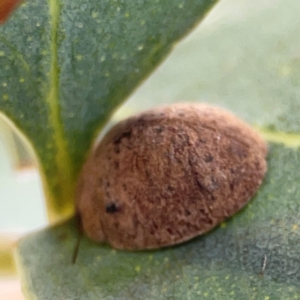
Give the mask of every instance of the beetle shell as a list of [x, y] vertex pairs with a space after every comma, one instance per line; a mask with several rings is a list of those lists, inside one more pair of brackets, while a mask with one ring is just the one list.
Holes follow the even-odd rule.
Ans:
[[123, 121], [112, 128], [102, 140], [88, 159], [80, 176], [77, 193], [77, 210], [80, 215], [85, 233], [92, 239], [99, 242], [106, 241], [113, 247], [119, 249], [152, 249], [181, 243], [208, 231], [241, 209], [257, 191], [263, 179], [267, 167], [266, 163], [267, 145], [257, 132], [233, 115], [221, 109], [203, 104], [176, 104], [147, 111]]

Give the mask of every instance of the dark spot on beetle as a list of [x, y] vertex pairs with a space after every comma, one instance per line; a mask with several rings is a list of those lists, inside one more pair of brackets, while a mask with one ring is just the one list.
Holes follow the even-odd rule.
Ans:
[[171, 234], [173, 234], [173, 230], [171, 228], [167, 228], [167, 232]]
[[115, 161], [115, 169], [118, 169], [119, 167], [119, 162], [117, 161]]
[[119, 145], [116, 145], [115, 148], [115, 153], [118, 154], [120, 153], [120, 149]]
[[207, 213], [204, 208], [200, 208], [202, 209], [199, 209], [199, 212], [204, 215], [208, 214]]
[[195, 179], [197, 186], [201, 193], [204, 193], [202, 192], [206, 191], [206, 189], [202, 183], [200, 181], [200, 179], [199, 181], [196, 177]]
[[200, 209], [199, 211], [201, 214], [201, 219], [204, 220], [206, 224], [213, 224], [213, 221], [210, 216], [210, 213], [208, 212], [204, 209]]
[[206, 163], [207, 162], [212, 162], [214, 158], [211, 154], [207, 154], [204, 159]]
[[187, 216], [191, 215], [191, 212], [189, 210], [185, 209], [185, 213]]
[[167, 186], [167, 190], [172, 192], [176, 189], [175, 188], [169, 185]]
[[158, 133], [158, 134], [162, 132], [164, 130], [163, 126], [160, 126], [155, 128], [156, 133]]
[[119, 211], [119, 208], [116, 203], [110, 203], [108, 204], [107, 204], [105, 208], [106, 212], [111, 214], [115, 213]]
[[127, 191], [127, 185], [125, 184], [123, 184], [123, 187], [124, 191]]
[[117, 230], [120, 226], [120, 222], [116, 221], [114, 222], [114, 226]]
[[115, 145], [119, 145], [124, 138], [129, 139], [130, 139], [131, 135], [131, 131], [126, 131], [122, 133], [114, 142]]

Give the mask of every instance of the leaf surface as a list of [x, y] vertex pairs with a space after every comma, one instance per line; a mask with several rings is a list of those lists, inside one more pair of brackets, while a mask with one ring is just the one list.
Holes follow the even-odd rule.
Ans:
[[47, 1], [33, 0], [24, 3], [0, 29], [0, 109], [26, 137], [36, 151], [45, 183], [49, 212], [54, 218], [63, 216], [73, 210], [74, 189], [78, 174], [96, 134], [108, 119], [114, 110], [171, 50], [174, 44], [198, 23], [217, 0], [128, 1], [90, 0], [51, 0]]
[[300, 109], [299, 90], [300, 66], [300, 39], [296, 33], [300, 26], [299, 12], [300, 2], [292, 0], [273, 1], [223, 0], [215, 7], [213, 11], [197, 29], [175, 48], [172, 54], [133, 95], [125, 104], [120, 111], [133, 112], [137, 110], [146, 109], [156, 104], [186, 101], [202, 101], [229, 109], [249, 123], [271, 130], [288, 133], [300, 133], [300, 122], [299, 113]]
[[[300, 242], [299, 190], [295, 182], [300, 182], [300, 151], [272, 143], [269, 158], [269, 171], [264, 184], [257, 195], [243, 211], [215, 230], [188, 243], [172, 248], [149, 252], [125, 252], [113, 250], [107, 246], [99, 246], [86, 238], [82, 240], [75, 266], [71, 262], [78, 234], [73, 220], [53, 228], [32, 235], [21, 241], [18, 251], [18, 262], [24, 271], [22, 278], [28, 299], [88, 299], [134, 299], [138, 300], [151, 299], [198, 299], [204, 297], [211, 299], [297, 299], [300, 292], [300, 250], [298, 246]], [[262, 276], [263, 262], [266, 255], [266, 266]]]

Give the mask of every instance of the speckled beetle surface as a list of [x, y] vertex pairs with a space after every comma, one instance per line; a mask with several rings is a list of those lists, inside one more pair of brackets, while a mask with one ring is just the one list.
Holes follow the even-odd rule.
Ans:
[[253, 196], [262, 182], [267, 167], [266, 162], [267, 146], [263, 139], [249, 126], [228, 112], [205, 104], [175, 104], [146, 111], [121, 122], [112, 128], [102, 140], [88, 159], [80, 176], [77, 193], [77, 210], [81, 217], [83, 228], [86, 234], [95, 241], [107, 241], [113, 248], [130, 250], [159, 248], [183, 242], [208, 231], [241, 209]]

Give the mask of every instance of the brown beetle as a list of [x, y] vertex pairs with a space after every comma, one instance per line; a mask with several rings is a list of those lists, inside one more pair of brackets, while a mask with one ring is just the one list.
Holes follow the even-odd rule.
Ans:
[[112, 247], [120, 249], [152, 249], [181, 243], [208, 231], [241, 209], [253, 196], [262, 182], [267, 167], [266, 162], [267, 146], [264, 140], [253, 129], [233, 115], [221, 109], [203, 104], [175, 104], [150, 110], [132, 117], [119, 123], [109, 131], [86, 162], [80, 177], [77, 194], [77, 209], [81, 217], [83, 228], [86, 234], [95, 241], [107, 241]]

